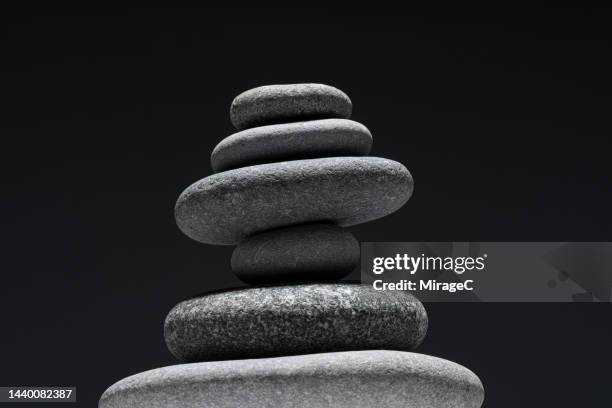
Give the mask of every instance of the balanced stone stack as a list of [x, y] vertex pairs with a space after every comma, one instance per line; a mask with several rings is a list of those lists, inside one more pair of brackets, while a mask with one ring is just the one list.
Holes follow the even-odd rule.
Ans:
[[231, 121], [239, 131], [219, 142], [210, 159], [216, 174], [194, 183], [180, 195], [175, 210], [178, 226], [189, 237], [208, 244], [237, 244], [231, 260], [232, 270], [243, 281], [257, 286], [206, 294], [180, 302], [166, 318], [164, 335], [170, 352], [185, 364], [155, 369], [126, 378], [111, 386], [101, 398], [100, 408], [233, 407], [481, 407], [484, 387], [470, 370], [446, 360], [409, 352], [420, 344], [426, 333], [428, 321], [423, 305], [409, 293], [376, 291], [370, 286], [338, 282], [359, 265], [359, 243], [344, 227], [380, 218], [400, 208], [411, 196], [414, 181], [406, 168], [395, 161], [368, 156], [373, 138], [366, 127], [349, 119], [353, 107], [347, 95], [333, 87], [316, 84], [261, 86], [237, 96], [231, 106]]

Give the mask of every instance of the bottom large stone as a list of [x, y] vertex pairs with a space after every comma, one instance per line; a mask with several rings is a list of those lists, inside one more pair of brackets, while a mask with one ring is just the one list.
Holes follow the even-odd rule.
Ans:
[[321, 407], [348, 408], [374, 407], [389, 408], [409, 407], [430, 408], [479, 408], [484, 400], [483, 386], [477, 376], [469, 370], [455, 363], [435, 357], [407, 352], [374, 350], [259, 359], [196, 363], [165, 367], [141, 373], [122, 380], [110, 387], [101, 398], [99, 408], [274, 408], [317, 408]]

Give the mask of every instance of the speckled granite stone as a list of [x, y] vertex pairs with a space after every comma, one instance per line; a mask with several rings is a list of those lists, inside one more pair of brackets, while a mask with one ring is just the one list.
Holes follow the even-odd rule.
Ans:
[[431, 356], [399, 351], [371, 350], [248, 360], [237, 360], [188, 364], [165, 367], [144, 372], [124, 379], [111, 386], [101, 397], [99, 408], [331, 408], [480, 408], [484, 399], [484, 390], [479, 378], [471, 371], [455, 363]]
[[250, 235], [270, 229], [311, 222], [331, 222], [343, 226], [354, 225], [382, 217], [399, 209], [409, 198], [413, 189], [413, 180], [408, 170], [401, 164], [391, 160], [374, 157], [335, 157], [265, 164], [240, 168], [212, 175], [193, 184], [182, 193], [176, 202], [175, 213], [178, 226], [188, 236], [203, 243], [222, 244], [235, 244]]
[[339, 227], [329, 224], [306, 224], [297, 226], [277, 229], [260, 233], [248, 238], [239, 244], [234, 251], [231, 260], [232, 270], [242, 281], [253, 284], [263, 283], [329, 280], [341, 279], [351, 272], [360, 263], [360, 244], [351, 233]]
[[406, 292], [378, 291], [367, 285], [331, 283], [248, 288], [206, 295], [181, 302], [170, 311], [165, 322], [164, 333], [167, 346], [175, 357], [187, 362], [276, 356], [350, 350], [379, 349], [411, 350], [418, 346], [426, 334], [427, 326], [427, 316], [423, 305], [414, 297]]
[[311, 84], [267, 85], [251, 89], [240, 94], [233, 100], [230, 110], [230, 118], [234, 126], [240, 130], [256, 126], [275, 123], [300, 121], [313, 119], [332, 118], [349, 118], [352, 111], [352, 104], [348, 96], [337, 88], [327, 85], [309, 83]]
[[360, 123], [344, 119], [326, 119], [264, 126], [245, 130], [234, 134], [222, 140], [214, 149], [211, 156], [211, 163], [213, 170], [217, 172], [249, 165], [290, 160], [338, 156], [361, 156], [369, 154], [372, 144], [372, 137], [368, 129]]

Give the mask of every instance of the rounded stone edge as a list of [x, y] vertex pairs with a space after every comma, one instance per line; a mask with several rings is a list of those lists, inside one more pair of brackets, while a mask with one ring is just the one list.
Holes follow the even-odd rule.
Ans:
[[[266, 85], [247, 90], [235, 97], [230, 106], [230, 120], [236, 129], [243, 130], [251, 127], [275, 123], [290, 122], [307, 119], [336, 118], [350, 118], [352, 111], [352, 103], [348, 95], [339, 89], [329, 85], [317, 83], [300, 83], [298, 84], [288, 84]], [[323, 108], [306, 107], [318, 98], [323, 98]]]
[[295, 122], [262, 126], [246, 129], [228, 136], [220, 141], [213, 150], [210, 158], [211, 166], [214, 172], [220, 172], [242, 167], [273, 162], [338, 156], [365, 156], [371, 151], [373, 140], [372, 134], [366, 126], [358, 122], [347, 119], [320, 119], [308, 121]]
[[[260, 384], [250, 391], [256, 393], [262, 385], [271, 388], [263, 393], [264, 398], [271, 398], [276, 378], [290, 378], [291, 374], [304, 378], [326, 378], [330, 368], [345, 367], [341, 372], [330, 377], [336, 381], [329, 389], [348, 393], [352, 398], [359, 397], [360, 392], [375, 400], [388, 391], [403, 393], [402, 397], [413, 395], [424, 396], [423, 392], [429, 391], [422, 399], [433, 403], [430, 407], [443, 408], [480, 408], [486, 397], [482, 381], [473, 371], [457, 363], [437, 357], [409, 352], [386, 350], [367, 350], [269, 358], [195, 363], [167, 366], [145, 371], [119, 380], [106, 389], [99, 400], [98, 408], [166, 408], [170, 406], [194, 406], [205, 396], [223, 398], [232, 389], [228, 386], [242, 373], [247, 373], [241, 380], [250, 379]], [[380, 387], [378, 372], [381, 368], [391, 377], [395, 377], [392, 390]], [[348, 385], [361, 377], [362, 385], [371, 389], [358, 388], [355, 394]], [[292, 392], [305, 386], [301, 383], [288, 381]], [[264, 401], [251, 399], [256, 395], [249, 395], [246, 400], [252, 400], [254, 406]], [[326, 388], [327, 381], [323, 380], [314, 386]], [[397, 402], [393, 407], [405, 406], [406, 400]], [[179, 397], [167, 394], [172, 390], [177, 390]], [[420, 389], [421, 394], [413, 394], [415, 386]], [[186, 403], [192, 405], [172, 405], [172, 403]], [[190, 391], [185, 393], [185, 387], [189, 387]], [[243, 406], [227, 404], [232, 407]], [[283, 397], [276, 393], [277, 398]], [[442, 389], [444, 394], [439, 394]]]
[[348, 275], [359, 265], [360, 257], [360, 243], [349, 231], [333, 224], [323, 223], [314, 223], [287, 227], [262, 232], [246, 238], [234, 249], [231, 259], [231, 266], [235, 275], [245, 283], [252, 284], [338, 280]]

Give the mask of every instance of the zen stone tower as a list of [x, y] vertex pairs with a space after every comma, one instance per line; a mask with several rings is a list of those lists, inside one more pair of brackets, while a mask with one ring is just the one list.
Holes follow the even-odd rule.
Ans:
[[349, 119], [353, 106], [347, 95], [332, 86], [313, 84], [265, 86], [246, 91], [234, 99], [230, 110], [231, 122], [240, 131], [222, 140], [212, 152], [211, 163], [217, 173], [194, 183], [179, 196], [175, 210], [177, 225], [186, 235], [202, 243], [237, 246], [231, 259], [232, 271], [244, 282], [258, 286], [212, 293], [186, 300], [174, 307], [166, 318], [164, 332], [168, 348], [183, 364], [151, 370], [118, 381], [101, 396], [100, 408], [243, 408], [282, 407], [479, 408], [485, 395], [479, 377], [460, 365], [434, 357], [410, 352], [422, 342], [427, 330], [427, 316], [423, 305], [409, 293], [376, 291], [369, 286], [338, 282], [359, 264], [359, 243], [352, 234], [342, 228], [380, 218], [399, 209], [411, 196], [414, 181], [406, 167], [394, 161], [368, 156], [373, 138], [366, 127]]

